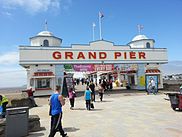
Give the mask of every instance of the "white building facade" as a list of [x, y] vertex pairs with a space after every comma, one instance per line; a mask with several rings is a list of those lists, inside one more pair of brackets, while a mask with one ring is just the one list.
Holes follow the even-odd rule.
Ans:
[[42, 31], [34, 37], [30, 38], [30, 46], [19, 46], [20, 57], [19, 64], [27, 70], [27, 87], [34, 87], [37, 94], [42, 95], [52, 92], [57, 84], [61, 84], [63, 80], [65, 70], [64, 65], [90, 65], [88, 71], [96, 71], [91, 69], [90, 67], [96, 67], [93, 65], [113, 65], [118, 69], [112, 71], [117, 74], [117, 78], [119, 81], [126, 80], [130, 83], [133, 89], [144, 90], [145, 88], [145, 75], [158, 75], [159, 88], [163, 88], [162, 75], [160, 65], [168, 62], [167, 55], [167, 49], [163, 48], [154, 48], [155, 41], [153, 39], [149, 39], [144, 35], [138, 35], [134, 37], [132, 41], [126, 45], [114, 45], [114, 43], [109, 41], [101, 40], [91, 42], [88, 44], [74, 44], [67, 48], [61, 46], [62, 39], [54, 36], [51, 32], [47, 31]]

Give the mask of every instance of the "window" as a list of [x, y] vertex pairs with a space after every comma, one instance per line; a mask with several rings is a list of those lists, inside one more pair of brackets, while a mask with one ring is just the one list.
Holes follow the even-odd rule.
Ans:
[[44, 40], [43, 43], [44, 46], [47, 47], [49, 46], [49, 41], [48, 40]]
[[41, 88], [39, 89], [44, 88], [50, 88], [50, 83], [51, 79], [49, 78], [45, 78], [41, 79], [37, 79], [37, 84], [36, 82], [37, 88]]
[[146, 44], [146, 48], [151, 48], [150, 45], [150, 43], [148, 41]]

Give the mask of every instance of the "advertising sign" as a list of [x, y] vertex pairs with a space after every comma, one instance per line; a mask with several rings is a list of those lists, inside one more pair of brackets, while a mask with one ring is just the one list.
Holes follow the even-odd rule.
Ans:
[[109, 64], [105, 65], [94, 65], [94, 70], [97, 71], [113, 71], [114, 69], [114, 65], [112, 64]]
[[145, 85], [147, 93], [151, 93], [156, 94], [158, 91], [158, 76], [156, 75], [146, 75], [145, 81], [146, 79]]
[[64, 67], [64, 68], [66, 72], [73, 71], [73, 66], [69, 64], [65, 64]]
[[88, 65], [73, 65], [73, 69], [78, 72], [85, 72], [90, 71], [94, 71], [94, 65], [90, 64]]

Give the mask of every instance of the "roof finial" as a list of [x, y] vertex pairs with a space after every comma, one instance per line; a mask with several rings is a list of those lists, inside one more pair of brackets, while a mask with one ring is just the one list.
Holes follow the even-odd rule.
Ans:
[[139, 36], [141, 34], [141, 30], [145, 27], [143, 25], [139, 24], [137, 25], [138, 31]]
[[45, 31], [48, 31], [47, 19], [46, 21], [45, 19]]

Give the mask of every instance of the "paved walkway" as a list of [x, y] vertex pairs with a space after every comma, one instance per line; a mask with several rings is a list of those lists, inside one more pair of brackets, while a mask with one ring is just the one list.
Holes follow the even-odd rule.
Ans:
[[[170, 107], [170, 102], [165, 100], [166, 95], [147, 95], [143, 93], [133, 94], [119, 93], [121, 94], [110, 94], [104, 95], [104, 101], [100, 103], [98, 96], [96, 96], [95, 109], [88, 111], [85, 108], [85, 103], [82, 96], [76, 99], [76, 104], [75, 110], [70, 110], [68, 99], [63, 109], [64, 112], [63, 117], [63, 126], [69, 137], [182, 137], [182, 112], [177, 112], [173, 111]], [[48, 116], [48, 112], [49, 108], [47, 98], [42, 98], [44, 101], [44, 105], [30, 110], [30, 114], [36, 114], [40, 116], [41, 122], [41, 126], [46, 129], [39, 132], [30, 133], [29, 137], [44, 137], [48, 136], [50, 127], [50, 117]], [[60, 137], [59, 133], [57, 133], [55, 137]]]

